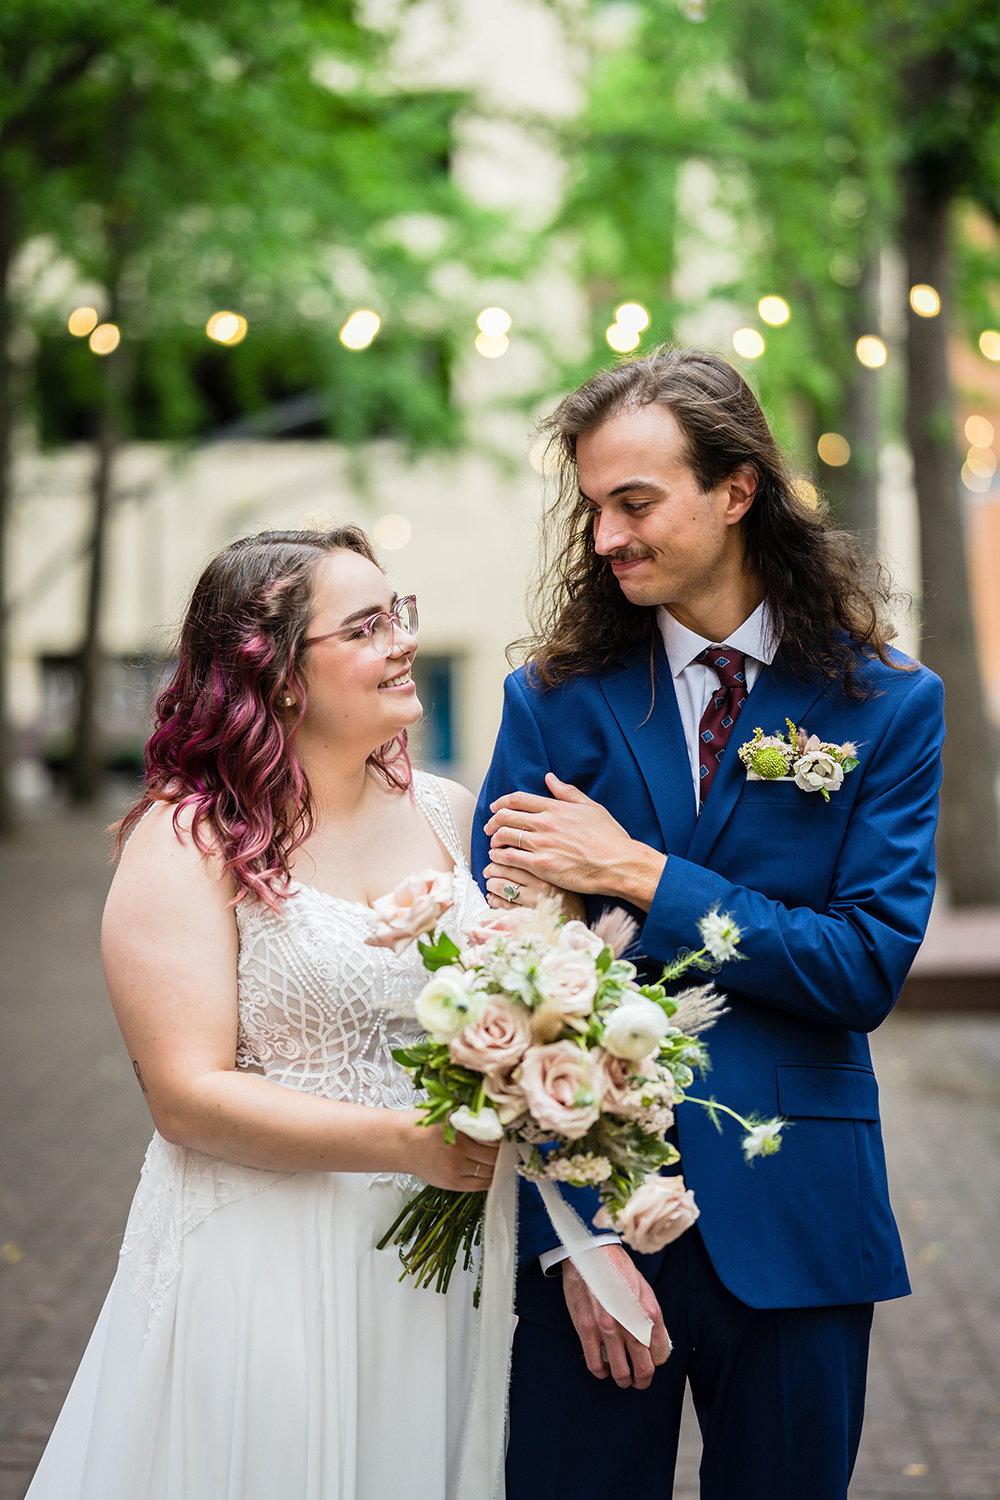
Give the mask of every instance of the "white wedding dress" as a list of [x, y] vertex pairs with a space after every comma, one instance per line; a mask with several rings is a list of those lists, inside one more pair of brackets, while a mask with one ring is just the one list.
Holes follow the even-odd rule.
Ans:
[[[129, 1218], [114, 1283], [28, 1494], [28, 1500], [443, 1500], [456, 1495], [476, 1348], [471, 1275], [457, 1267], [447, 1296], [401, 1282], [397, 1248], [374, 1248], [419, 1181], [386, 1175], [276, 1172], [238, 1167], [153, 1137]], [[415, 1103], [411, 1081], [390, 1055], [421, 1033], [405, 1012], [426, 979], [414, 943], [401, 954], [365, 945], [367, 908], [298, 883], [278, 914], [258, 902], [239, 905], [239, 1066], [289, 1088], [340, 1100], [405, 1110]], [[445, 788], [436, 778], [416, 772], [413, 794], [455, 866], [455, 905], [444, 924], [454, 932], [486, 907], [464, 860]], [[476, 1500], [492, 1500], [493, 1482], [484, 1473]]]

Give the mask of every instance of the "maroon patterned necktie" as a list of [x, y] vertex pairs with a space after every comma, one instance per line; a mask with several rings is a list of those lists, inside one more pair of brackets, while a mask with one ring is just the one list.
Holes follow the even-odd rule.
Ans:
[[720, 679], [720, 688], [712, 695], [700, 721], [699, 733], [700, 801], [704, 803], [736, 719], [746, 700], [745, 654], [727, 647], [709, 646], [694, 659], [713, 668]]

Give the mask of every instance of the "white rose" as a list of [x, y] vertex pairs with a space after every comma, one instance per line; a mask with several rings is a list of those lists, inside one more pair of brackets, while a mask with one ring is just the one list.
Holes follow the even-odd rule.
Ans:
[[829, 753], [812, 749], [796, 759], [793, 766], [795, 784], [804, 791], [817, 791], [823, 789], [829, 792], [838, 789], [844, 778], [843, 766]]
[[608, 1015], [604, 1023], [602, 1044], [605, 1050], [614, 1056], [634, 1060], [644, 1059], [658, 1051], [661, 1040], [669, 1029], [670, 1022], [661, 1006], [643, 996], [636, 994], [632, 999], [626, 1000]]
[[436, 1042], [447, 1042], [460, 1034], [471, 1021], [478, 1019], [483, 1003], [482, 996], [469, 990], [464, 971], [456, 967], [443, 967], [437, 971], [421, 992], [415, 1003], [415, 1014], [420, 1023]]
[[465, 1135], [478, 1142], [491, 1143], [501, 1139], [504, 1129], [497, 1111], [489, 1106], [485, 1106], [474, 1114], [467, 1105], [463, 1105], [450, 1114], [449, 1123]]

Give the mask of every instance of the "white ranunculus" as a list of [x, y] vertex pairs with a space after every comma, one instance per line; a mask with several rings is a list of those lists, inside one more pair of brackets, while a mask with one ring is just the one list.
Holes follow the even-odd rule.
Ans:
[[491, 1143], [503, 1138], [504, 1127], [496, 1110], [489, 1106], [485, 1106], [475, 1113], [463, 1104], [449, 1115], [449, 1123], [456, 1129], [475, 1141], [486, 1143]]
[[841, 785], [844, 777], [843, 766], [829, 753], [819, 750], [807, 750], [805, 754], [796, 759], [793, 766], [795, 784], [804, 791], [835, 790]]
[[478, 1019], [483, 1003], [483, 996], [469, 990], [464, 971], [454, 966], [439, 968], [415, 1001], [415, 1014], [420, 1023], [436, 1042], [446, 1042], [459, 1035], [471, 1021]]
[[643, 996], [636, 994], [631, 999], [627, 999], [607, 1016], [604, 1025], [602, 1045], [606, 1051], [617, 1057], [635, 1060], [643, 1059], [658, 1051], [661, 1040], [671, 1025], [661, 1006]]

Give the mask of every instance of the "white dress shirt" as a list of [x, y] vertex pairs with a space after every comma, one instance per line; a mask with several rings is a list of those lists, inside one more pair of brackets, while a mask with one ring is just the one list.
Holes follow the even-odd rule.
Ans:
[[749, 618], [723, 641], [715, 641], [702, 637], [679, 623], [665, 606], [657, 608], [657, 620], [673, 679], [677, 702], [691, 766], [693, 789], [696, 805], [700, 812], [700, 756], [698, 735], [701, 718], [712, 697], [719, 689], [721, 682], [715, 669], [695, 659], [708, 645], [727, 646], [744, 653], [747, 692], [752, 688], [763, 665], [770, 664], [778, 648], [768, 606], [763, 602]]
[[[706, 706], [722, 684], [714, 668], [695, 660], [708, 645], [727, 646], [744, 653], [747, 690], [749, 694], [763, 665], [770, 665], [778, 648], [770, 612], [763, 601], [749, 618], [722, 642], [704, 638], [680, 624], [664, 605], [657, 608], [657, 618], [674, 684], [678, 707], [691, 766], [693, 793], [697, 810], [701, 809], [700, 782], [699, 725]], [[570, 1253], [561, 1246], [541, 1254], [538, 1261], [546, 1274]], [[593, 1247], [620, 1242], [618, 1235], [604, 1233], [593, 1236]]]

